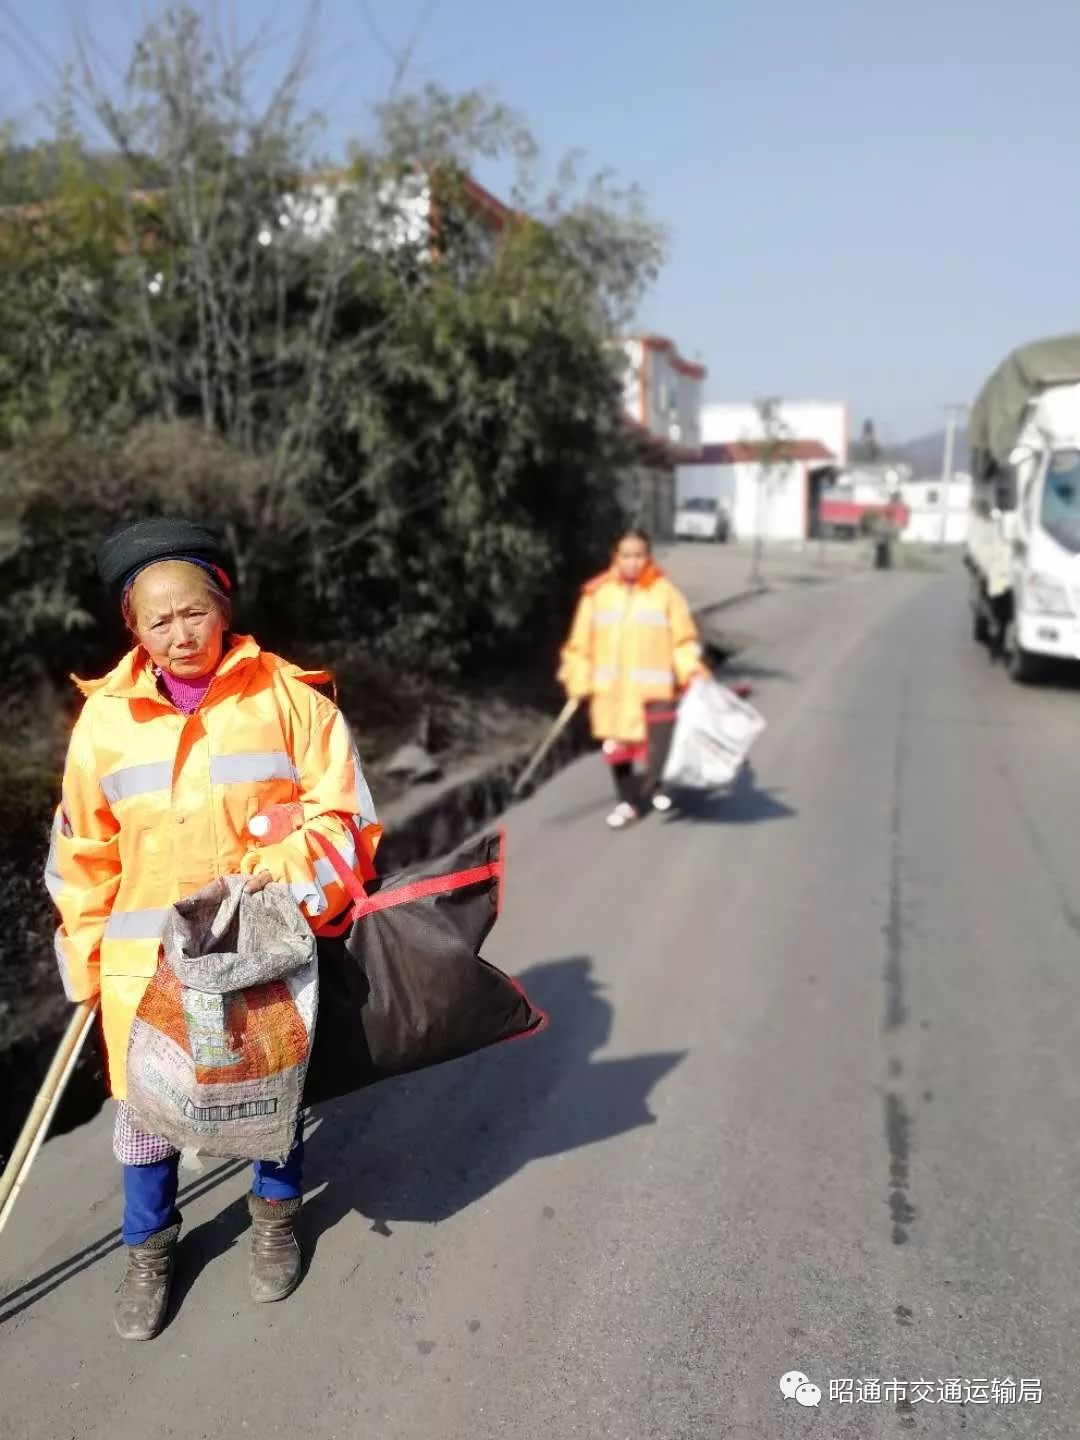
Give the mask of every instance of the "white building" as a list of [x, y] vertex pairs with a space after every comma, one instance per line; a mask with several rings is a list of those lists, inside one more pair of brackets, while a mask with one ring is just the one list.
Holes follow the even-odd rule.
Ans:
[[676, 470], [676, 489], [677, 503], [681, 504], [688, 500], [702, 498], [719, 500], [730, 515], [734, 512], [736, 481], [736, 469], [727, 446], [708, 445], [703, 447], [698, 459], [681, 463]]
[[734, 536], [743, 540], [760, 536], [767, 541], [801, 541], [815, 533], [822, 492], [835, 472], [835, 460], [826, 447], [818, 440], [784, 440], [782, 457], [772, 459], [763, 441], [741, 441], [728, 444], [705, 444], [697, 460], [680, 464], [677, 474], [677, 491], [679, 501], [697, 497], [718, 498], [729, 508]]
[[624, 379], [624, 408], [630, 421], [664, 446], [673, 461], [697, 458], [701, 448], [702, 391], [706, 374], [705, 367], [682, 357], [669, 339], [654, 335], [645, 335], [620, 342], [625, 356]]
[[772, 410], [778, 428], [773, 435], [783, 442], [783, 463], [768, 463], [768, 432], [759, 406], [753, 402], [713, 403], [704, 405], [701, 412], [702, 454], [681, 464], [678, 479], [679, 499], [700, 495], [719, 498], [729, 505], [734, 535], [745, 540], [760, 535], [764, 540], [800, 541], [819, 533], [821, 496], [834, 477], [838, 466], [845, 465], [849, 449], [849, 416], [846, 404], [838, 401], [779, 399]]
[[[831, 458], [842, 466], [847, 464], [849, 452], [849, 413], [846, 403], [839, 401], [779, 399], [774, 412], [783, 434], [792, 439], [817, 441], [828, 451]], [[701, 422], [703, 444], [728, 444], [744, 441], [760, 441], [766, 438], [766, 431], [758, 406], [753, 402], [707, 403], [702, 410]]]
[[[371, 190], [360, 191], [348, 175], [336, 172], [310, 178], [300, 190], [282, 194], [277, 218], [260, 232], [259, 243], [265, 245], [281, 243], [287, 238], [318, 241], [339, 230], [344, 216], [358, 245], [378, 251], [394, 250], [406, 246], [415, 247], [420, 255], [436, 253], [439, 245], [446, 195], [432, 176], [423, 172], [384, 181]], [[515, 212], [467, 175], [457, 182], [450, 193], [464, 204], [472, 215], [485, 223], [476, 232], [477, 238], [487, 237], [493, 246]]]
[[633, 466], [624, 471], [620, 493], [626, 514], [658, 539], [669, 539], [673, 535], [676, 484], [675, 465], [701, 457], [700, 421], [702, 389], [706, 373], [704, 367], [681, 356], [671, 341], [652, 334], [612, 343], [621, 354], [623, 370], [624, 414], [627, 425], [649, 439], [655, 462]]
[[946, 488], [940, 478], [923, 478], [904, 481], [900, 486], [901, 494], [909, 513], [908, 523], [902, 534], [903, 542], [961, 545], [966, 541], [973, 483], [969, 474], [956, 473]]

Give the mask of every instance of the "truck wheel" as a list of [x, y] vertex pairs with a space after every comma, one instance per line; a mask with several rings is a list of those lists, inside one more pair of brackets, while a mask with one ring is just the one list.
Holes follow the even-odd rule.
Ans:
[[1040, 658], [1022, 649], [1017, 642], [1015, 623], [1010, 621], [1006, 629], [1003, 646], [1003, 652], [1007, 673], [1016, 684], [1027, 685], [1035, 684], [1040, 679], [1043, 667]]

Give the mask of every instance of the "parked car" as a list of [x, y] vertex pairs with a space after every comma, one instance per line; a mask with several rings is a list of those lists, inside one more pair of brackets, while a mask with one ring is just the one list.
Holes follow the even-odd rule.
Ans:
[[694, 497], [681, 502], [676, 509], [674, 533], [677, 539], [702, 540], [726, 543], [730, 535], [730, 517], [723, 503], [714, 498]]

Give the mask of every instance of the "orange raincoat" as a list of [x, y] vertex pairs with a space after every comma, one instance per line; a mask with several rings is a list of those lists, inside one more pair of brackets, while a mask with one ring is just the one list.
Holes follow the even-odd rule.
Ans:
[[[317, 831], [333, 845], [354, 873], [367, 876], [381, 831], [353, 741], [340, 710], [313, 687], [330, 679], [263, 651], [251, 637], [234, 637], [197, 712], [186, 717], [161, 692], [146, 652], [135, 648], [102, 681], [77, 683], [87, 698], [72, 735], [47, 868], [47, 885], [61, 916], [55, 949], [68, 998], [75, 1002], [100, 996], [112, 1094], [124, 1098], [127, 1043], [135, 1011], [158, 964], [162, 927], [171, 904], [223, 875], [268, 870], [275, 881], [287, 883], [316, 933], [347, 906], [348, 897], [332, 865], [314, 838]], [[248, 820], [271, 804], [300, 802], [304, 825], [279, 843], [256, 848], [247, 830]], [[360, 854], [342, 817], [348, 817], [360, 831]]]
[[626, 584], [612, 568], [585, 585], [562, 656], [559, 678], [571, 698], [590, 698], [592, 732], [597, 739], [639, 743], [646, 739], [645, 703], [655, 700], [670, 700], [696, 676], [707, 674], [693, 617], [684, 596], [655, 564], [650, 564], [636, 584]]

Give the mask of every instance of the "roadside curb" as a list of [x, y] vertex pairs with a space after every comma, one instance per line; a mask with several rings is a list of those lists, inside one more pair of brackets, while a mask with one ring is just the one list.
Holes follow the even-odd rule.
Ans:
[[[504, 751], [496, 759], [468, 764], [436, 785], [400, 798], [380, 816], [386, 835], [379, 848], [380, 873], [390, 873], [454, 851], [514, 804], [513, 785], [534, 754], [544, 731], [540, 730], [533, 744]], [[590, 749], [592, 743], [583, 711], [579, 711], [543, 762], [527, 794], [534, 793], [563, 768]]]
[[706, 621], [713, 615], [734, 607], [753, 599], [772, 592], [772, 588], [766, 583], [731, 594], [720, 600], [699, 607], [693, 612], [695, 621], [700, 622]]

